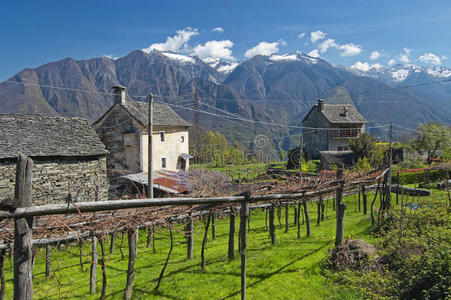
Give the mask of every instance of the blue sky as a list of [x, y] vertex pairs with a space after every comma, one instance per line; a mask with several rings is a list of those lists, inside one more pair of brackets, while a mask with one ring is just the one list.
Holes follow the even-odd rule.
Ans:
[[175, 51], [188, 55], [212, 56], [240, 61], [255, 54], [286, 53], [298, 51], [318, 55], [331, 63], [362, 68], [385, 67], [402, 61], [422, 65], [451, 65], [451, 1], [381, 1], [330, 1], [244, 0], [116, 1], [44, 1], [20, 1], [0, 0], [0, 80], [6, 79], [23, 69], [66, 58], [85, 59], [106, 55], [121, 57], [136, 49], [152, 48]]

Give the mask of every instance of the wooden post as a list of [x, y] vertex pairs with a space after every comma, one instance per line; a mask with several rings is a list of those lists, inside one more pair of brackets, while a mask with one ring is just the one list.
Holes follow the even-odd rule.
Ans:
[[45, 267], [46, 278], [48, 278], [50, 277], [51, 267], [51, 260], [50, 262], [51, 256], [51, 248], [50, 244], [47, 244], [46, 247], [46, 269]]
[[366, 215], [367, 213], [367, 202], [366, 187], [363, 185], [362, 184], [361, 191], [362, 195], [363, 209], [363, 214]]
[[228, 251], [228, 258], [229, 260], [233, 260], [235, 257], [235, 216], [236, 212], [234, 208], [235, 207], [230, 207], [230, 217], [229, 232]]
[[211, 216], [211, 214], [208, 214], [207, 221], [205, 227], [205, 231], [202, 244], [201, 255], [201, 270], [204, 270], [205, 268], [205, 255], [204, 257], [206, 243], [207, 243], [208, 232]]
[[268, 208], [265, 208], [265, 229], [268, 230]]
[[285, 206], [285, 233], [288, 233], [289, 227], [289, 206], [287, 203]]
[[358, 210], [360, 213], [361, 209], [361, 193], [359, 190], [358, 195]]
[[149, 97], [148, 110], [148, 187], [147, 191], [148, 197], [152, 199], [154, 195], [153, 194], [153, 159], [152, 155], [153, 151], [152, 145], [153, 123], [153, 94], [149, 92], [148, 99]]
[[131, 299], [132, 295], [133, 284], [135, 275], [134, 265], [137, 254], [137, 244], [138, 230], [136, 229], [130, 229], [127, 231], [129, 251], [128, 266], [126, 282], [126, 286], [124, 292], [124, 299], [128, 300]]
[[112, 254], [113, 254], [115, 246], [116, 234], [114, 231], [112, 234], [111, 232], [110, 246], [109, 253]]
[[104, 300], [105, 299], [107, 283], [106, 271], [105, 256], [105, 249], [104, 240], [102, 237], [99, 242], [100, 244], [101, 249], [101, 253], [102, 261], [101, 259], [102, 277], [102, 288], [101, 293], [100, 300]]
[[303, 204], [304, 211], [306, 223], [306, 233], [307, 237], [310, 237], [311, 232], [310, 227], [310, 220], [309, 216], [307, 200], [306, 202], [304, 199]]
[[192, 218], [191, 213], [190, 213], [186, 227], [187, 248], [187, 259], [193, 259], [194, 238], [193, 235], [193, 222]]
[[246, 299], [246, 259], [247, 237], [247, 233], [246, 228], [247, 220], [249, 213], [249, 201], [248, 203], [249, 193], [245, 194], [246, 198], [241, 204], [240, 219], [240, 234], [241, 246], [240, 250], [241, 262], [241, 299], [244, 300]]
[[80, 237], [78, 244], [79, 242], [79, 251], [80, 249], [79, 257], [80, 265], [82, 272], [83, 270], [83, 266], [84, 268], [83, 261], [83, 242], [81, 238]]
[[212, 239], [213, 241], [216, 240], [216, 229], [215, 224], [216, 216], [215, 212], [212, 212], [211, 217], [212, 229], [211, 227], [212, 233]]
[[92, 259], [90, 273], [90, 293], [95, 295], [96, 291], [96, 271], [98, 259], [97, 245], [97, 241], [98, 241], [97, 237], [93, 234], [92, 239]]
[[399, 202], [399, 197], [400, 187], [399, 189], [400, 185], [400, 181], [399, 172], [397, 172], [397, 186], [396, 201], [396, 205], [400, 204], [399, 203], [398, 200]]
[[337, 179], [340, 183], [340, 187], [336, 189], [336, 231], [335, 246], [336, 246], [340, 245], [343, 241], [344, 237], [344, 217], [346, 206], [343, 202], [343, 168], [342, 170], [341, 168], [337, 170]]
[[[15, 219], [14, 234], [14, 299], [33, 299], [32, 271], [32, 228], [33, 218], [31, 217], [25, 218]], [[21, 154], [18, 159], [16, 171], [15, 195], [16, 207], [28, 207], [32, 206], [32, 175], [33, 161], [29, 158]]]
[[275, 209], [274, 204], [271, 204], [269, 211], [269, 230], [270, 232], [271, 242], [274, 246], [276, 243], [276, 234], [275, 230], [274, 217]]
[[320, 225], [321, 217], [321, 205], [319, 201], [317, 203], [317, 223], [318, 227]]
[[293, 205], [294, 215], [293, 213], [294, 217], [294, 225], [297, 225], [297, 211], [296, 204]]
[[281, 208], [280, 203], [278, 203], [277, 208], [277, 216], [280, 230], [282, 228], [281, 217]]
[[322, 194], [319, 195], [319, 200], [321, 207], [321, 219], [322, 223], [324, 221], [325, 207], [325, 203], [322, 197]]
[[0, 288], [0, 300], [2, 300], [4, 299], [5, 291], [5, 286], [4, 267], [4, 260], [6, 251], [7, 250], [4, 249], [0, 250]]

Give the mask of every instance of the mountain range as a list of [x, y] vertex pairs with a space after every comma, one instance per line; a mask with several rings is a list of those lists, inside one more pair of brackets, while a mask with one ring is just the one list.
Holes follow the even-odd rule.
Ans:
[[[302, 119], [318, 98], [324, 98], [327, 103], [352, 103], [369, 122], [368, 126], [392, 122], [404, 127], [415, 128], [419, 122], [436, 121], [450, 125], [451, 107], [451, 69], [443, 67], [428, 68], [411, 65], [397, 65], [387, 69], [374, 69], [363, 71], [333, 65], [320, 58], [315, 58], [299, 52], [283, 55], [257, 56], [239, 63], [217, 59], [201, 59], [176, 53], [153, 51], [148, 53], [137, 49], [124, 57], [113, 59], [106, 57], [78, 60], [68, 58], [40, 66], [34, 69], [25, 69], [0, 84], [0, 113], [40, 113], [51, 116], [78, 116], [94, 121], [112, 105], [111, 87], [115, 85], [125, 86], [129, 97], [139, 101], [147, 101], [146, 96], [152, 92], [156, 101], [167, 102], [187, 120], [192, 121], [194, 109], [199, 108], [207, 113], [200, 113], [200, 123], [204, 128], [221, 131], [230, 141], [251, 141], [256, 134], [267, 134], [276, 148], [288, 148], [297, 142], [291, 135], [299, 133]], [[196, 91], [200, 102], [196, 104], [193, 96]], [[241, 117], [254, 122], [242, 122]], [[289, 124], [289, 127], [274, 124]], [[383, 136], [383, 131], [375, 132]], [[292, 138], [282, 139], [284, 135]]]

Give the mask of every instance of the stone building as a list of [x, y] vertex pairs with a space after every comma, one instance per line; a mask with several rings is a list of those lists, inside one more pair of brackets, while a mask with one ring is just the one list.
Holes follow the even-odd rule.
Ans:
[[94, 130], [87, 120], [78, 118], [49, 117], [33, 114], [0, 114], [0, 202], [14, 197], [15, 175], [18, 154], [22, 153], [32, 158], [34, 162], [32, 181], [32, 193], [33, 205], [38, 205], [54, 203], [64, 203], [68, 200], [77, 201], [96, 201], [108, 199], [108, 183], [106, 169], [106, 157], [107, 151]]
[[320, 99], [311, 109], [304, 118], [302, 122], [303, 127], [307, 127], [303, 129], [304, 152], [307, 159], [320, 159], [320, 151], [345, 151], [349, 150], [348, 139], [357, 137], [364, 132], [366, 121], [353, 105], [349, 104], [326, 104]]
[[[107, 159], [108, 177], [112, 180], [124, 175], [136, 173], [147, 173], [148, 165], [148, 103], [129, 100], [126, 100], [125, 88], [120, 86], [113, 87], [115, 98], [115, 102], [93, 125], [109, 152]], [[176, 171], [189, 169], [188, 127], [192, 125], [184, 120], [167, 105], [153, 102], [153, 153], [152, 157], [154, 170]]]

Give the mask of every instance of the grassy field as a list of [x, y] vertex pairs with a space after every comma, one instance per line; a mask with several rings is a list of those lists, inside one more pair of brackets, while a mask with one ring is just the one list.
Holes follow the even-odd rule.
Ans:
[[[328, 252], [333, 246], [335, 230], [335, 213], [332, 209], [332, 202], [328, 200], [327, 219], [317, 227], [316, 222], [316, 203], [308, 204], [312, 221], [312, 237], [305, 237], [305, 224], [301, 228], [301, 239], [297, 239], [296, 228], [293, 224], [293, 209], [290, 207], [290, 231], [284, 234], [284, 228], [279, 228], [277, 218], [277, 245], [272, 246], [265, 228], [265, 213], [260, 210], [251, 212], [251, 230], [248, 235], [247, 294], [249, 299], [361, 299], [358, 294], [335, 284], [322, 275], [321, 266]], [[174, 231], [174, 249], [160, 288], [157, 293], [153, 292], [158, 277], [166, 258], [170, 243], [168, 229], [158, 229], [155, 238], [156, 253], [145, 245], [146, 235], [145, 231], [140, 231], [137, 261], [135, 265], [136, 273], [133, 294], [133, 299], [238, 299], [240, 295], [240, 262], [238, 252], [236, 260], [229, 262], [227, 258], [228, 218], [216, 220], [217, 239], [213, 241], [210, 233], [206, 251], [206, 271], [200, 271], [200, 256], [203, 226], [199, 221], [195, 227], [195, 251], [193, 260], [187, 260], [185, 240], [181, 232]], [[71, 298], [96, 299], [100, 296], [102, 277], [100, 264], [97, 270], [97, 294], [89, 295], [89, 269], [90, 245], [86, 244], [83, 248], [85, 255], [83, 271], [79, 264], [79, 248], [75, 246], [58, 250], [52, 248], [52, 267], [55, 271], [48, 280], [45, 276], [45, 249], [37, 249], [34, 270], [34, 298], [58, 299]], [[107, 289], [107, 298], [122, 299], [126, 276], [128, 250], [125, 234], [122, 249], [125, 259], [121, 259], [120, 247], [121, 237], [117, 239], [114, 254], [106, 257]], [[345, 197], [348, 207], [345, 217], [345, 238], [362, 238], [370, 242], [375, 241], [371, 234], [370, 218], [356, 211], [356, 196]], [[12, 261], [5, 258], [7, 298], [12, 298], [13, 293], [12, 278]], [[284, 210], [282, 209], [281, 223], [284, 224]], [[236, 233], [240, 222], [237, 218]], [[110, 242], [106, 242], [107, 250]]]
[[203, 169], [210, 170], [219, 172], [228, 175], [231, 179], [236, 180], [251, 180], [257, 177], [266, 173], [266, 168], [268, 164], [264, 163], [255, 163], [253, 164], [239, 165], [219, 167], [212, 167], [208, 164], [204, 164], [190, 165], [190, 170]]

